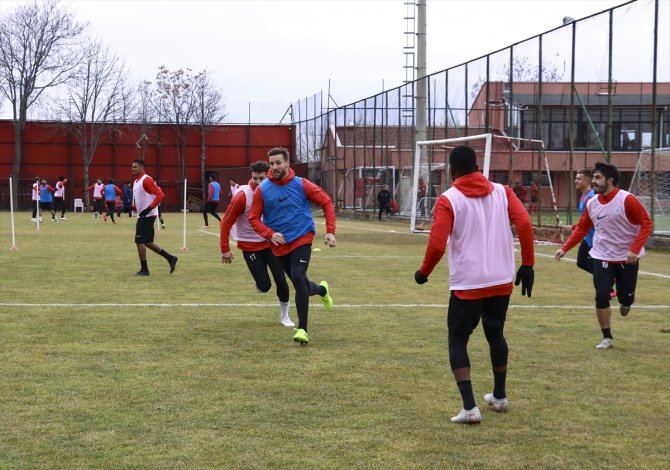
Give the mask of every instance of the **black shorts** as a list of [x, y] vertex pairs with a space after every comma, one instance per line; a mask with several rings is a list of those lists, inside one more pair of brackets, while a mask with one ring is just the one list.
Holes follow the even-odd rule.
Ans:
[[204, 206], [202, 212], [205, 213], [214, 213], [217, 211], [218, 205], [218, 201], [207, 201]]
[[506, 313], [508, 308], [510, 296], [497, 296], [474, 300], [469, 300], [459, 299], [452, 290], [450, 298], [447, 318], [449, 331], [461, 335], [469, 336], [477, 326], [481, 318], [484, 326], [504, 326], [506, 318]]
[[155, 217], [144, 217], [142, 218], [137, 218], [136, 226], [135, 243], [140, 244], [152, 243], [154, 240], [154, 227]]
[[52, 202], [40, 202], [40, 209], [43, 210], [49, 210], [49, 211], [53, 210], [52, 207]]
[[596, 308], [603, 309], [610, 307], [610, 294], [614, 282], [616, 281], [617, 299], [620, 304], [627, 306], [633, 305], [635, 298], [635, 292], [638, 274], [639, 262], [635, 264], [613, 263], [609, 263], [605, 261], [593, 259], [593, 282], [596, 293]]

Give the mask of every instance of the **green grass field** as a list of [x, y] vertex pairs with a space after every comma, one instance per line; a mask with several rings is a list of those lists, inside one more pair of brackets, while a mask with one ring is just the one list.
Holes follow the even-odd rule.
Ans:
[[670, 314], [670, 253], [651, 252], [642, 262], [635, 306], [628, 317], [613, 316], [614, 350], [596, 351], [601, 337], [593, 310], [593, 290], [589, 277], [568, 260], [557, 262], [550, 257], [557, 247], [537, 245], [536, 278], [532, 299], [513, 293], [506, 330], [510, 353], [508, 381], [509, 414], [500, 415], [487, 408], [482, 398], [493, 386], [484, 333], [478, 328], [470, 342], [473, 384], [483, 418], [481, 426], [454, 425], [448, 421], [462, 406], [448, 363], [446, 313], [449, 292], [446, 258], [423, 287], [414, 284], [413, 273], [420, 265], [428, 237], [411, 234], [400, 224], [338, 220], [337, 249], [322, 246], [323, 219], [317, 219], [318, 242], [308, 271], [313, 281], [328, 280], [336, 307], [327, 313], [315, 297], [310, 313], [310, 345], [302, 347], [291, 341], [293, 331], [280, 325], [275, 293], [257, 294], [239, 250], [232, 265], [221, 265], [217, 236], [198, 230], [203, 221], [199, 214], [188, 214], [187, 252], [182, 252], [182, 214], [166, 214], [167, 229], [157, 234], [156, 242], [181, 258], [173, 275], [163, 259], [149, 252], [150, 278], [132, 276], [140, 268], [134, 244], [134, 222], [124, 217], [116, 226], [93, 219], [90, 214], [69, 214], [69, 222], [46, 222], [38, 233], [27, 212], [16, 215], [17, 251], [10, 250], [9, 213], [0, 214], [0, 468], [220, 468], [401, 469], [449, 468], [516, 469], [667, 468], [670, 454]]

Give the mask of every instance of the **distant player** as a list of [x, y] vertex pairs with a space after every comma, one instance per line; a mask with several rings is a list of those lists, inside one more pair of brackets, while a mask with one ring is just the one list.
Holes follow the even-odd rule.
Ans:
[[506, 394], [506, 378], [508, 359], [508, 348], [504, 333], [504, 329], [509, 302], [513, 289], [515, 258], [514, 240], [510, 226], [510, 220], [517, 229], [521, 246], [521, 264], [516, 275], [516, 285], [522, 284], [522, 295], [531, 296], [534, 279], [534, 244], [532, 227], [528, 213], [509, 187], [491, 182], [478, 170], [475, 150], [466, 146], [458, 146], [449, 154], [449, 170], [453, 185], [438, 198], [434, 210], [434, 220], [423, 263], [414, 276], [418, 285], [427, 282], [429, 276], [448, 248], [449, 285], [450, 293], [447, 321], [450, 366], [463, 402], [463, 409], [450, 420], [455, 423], [474, 424], [481, 422], [481, 415], [474, 398], [470, 372], [470, 361], [467, 348], [470, 336], [481, 320], [489, 349], [494, 383], [492, 393], [484, 395], [484, 401], [500, 412], [507, 412], [509, 404]]
[[210, 182], [208, 186], [208, 197], [202, 212], [205, 224], [202, 228], [207, 229], [209, 228], [208, 221], [208, 214], [212, 214], [220, 223], [221, 219], [216, 212], [220, 198], [222, 194], [222, 190], [215, 174], [210, 174]]
[[146, 254], [146, 248], [148, 248], [166, 259], [170, 267], [170, 273], [174, 272], [179, 257], [171, 255], [154, 242], [154, 226], [155, 220], [158, 214], [157, 206], [164, 199], [164, 194], [151, 177], [145, 173], [145, 162], [141, 159], [133, 160], [131, 172], [135, 180], [133, 186], [133, 195], [136, 209], [138, 213], [137, 218], [135, 240], [139, 257], [141, 264], [141, 269], [135, 274], [141, 276], [149, 276], [149, 272]]
[[61, 220], [69, 220], [65, 216], [66, 205], [64, 201], [65, 193], [65, 187], [68, 181], [65, 177], [59, 176], [58, 180], [55, 186], [56, 190], [53, 197], [53, 208], [55, 212], [61, 211]]
[[255, 188], [266, 178], [269, 167], [268, 163], [264, 161], [258, 161], [250, 166], [251, 178], [247, 185], [238, 186], [234, 191], [233, 197], [222, 219], [220, 226], [220, 242], [223, 264], [232, 264], [233, 256], [229, 244], [229, 238], [231, 234], [237, 242], [237, 247], [241, 250], [250, 272], [255, 281], [256, 287], [260, 292], [268, 292], [272, 284], [267, 271], [269, 267], [276, 285], [276, 291], [280, 306], [280, 323], [287, 327], [295, 326], [289, 316], [289, 289], [282, 265], [272, 253], [270, 242], [256, 233], [249, 223], [248, 217]]
[[122, 202], [123, 204], [121, 209], [117, 212], [117, 216], [121, 216], [122, 213], [127, 213], [129, 218], [132, 218], [132, 200], [133, 196], [132, 191], [132, 182], [128, 182], [122, 186]]
[[[38, 222], [37, 216], [38, 217], [40, 198], [40, 178], [36, 176], [32, 185], [32, 215], [31, 222]], [[41, 222], [41, 216], [40, 219]]]
[[46, 210], [50, 211], [52, 215], [52, 222], [58, 222], [52, 205], [53, 201], [53, 194], [56, 190], [51, 186], [47, 182], [47, 178], [42, 178], [40, 188], [40, 212], [39, 216], [41, 221], [42, 211]]
[[117, 195], [120, 196], [123, 194], [120, 188], [114, 184], [114, 179], [110, 178], [104, 188], [104, 197], [107, 208], [106, 214], [103, 214], [104, 221], [106, 222], [108, 217], [110, 217], [113, 224], [116, 224], [114, 216], [116, 209], [116, 199]]
[[595, 228], [592, 247], [589, 253], [593, 261], [593, 282], [596, 293], [596, 314], [604, 339], [595, 348], [602, 350], [608, 349], [614, 346], [611, 330], [610, 292], [613, 282], [616, 282], [617, 296], [620, 305], [619, 309], [622, 316], [627, 316], [634, 301], [639, 262], [639, 258], [644, 255], [644, 245], [652, 231], [653, 225], [645, 208], [635, 196], [618, 188], [619, 172], [615, 166], [600, 162], [595, 165], [591, 182], [596, 196], [588, 201], [575, 230], [566, 242], [555, 254], [555, 259], [559, 260], [588, 234], [591, 228]]
[[97, 219], [98, 215], [102, 216], [104, 211], [104, 192], [105, 186], [102, 182], [102, 178], [98, 178], [95, 183], [86, 188], [83, 189], [83, 192], [93, 189], [94, 207], [94, 217]]
[[307, 325], [310, 296], [319, 295], [326, 310], [332, 308], [333, 303], [327, 282], [323, 281], [318, 285], [308, 279], [307, 272], [311, 256], [311, 247], [315, 231], [315, 227], [310, 208], [310, 201], [316, 203], [322, 208], [326, 221], [325, 243], [332, 248], [336, 246], [335, 230], [336, 226], [335, 212], [330, 197], [318, 186], [304, 178], [297, 177], [290, 167], [288, 150], [278, 146], [268, 152], [270, 171], [267, 178], [256, 188], [249, 216], [250, 224], [257, 233], [272, 243], [272, 252], [279, 260], [291, 280], [295, 290], [295, 300], [299, 323], [298, 328], [293, 337], [294, 341], [304, 344], [308, 343]]

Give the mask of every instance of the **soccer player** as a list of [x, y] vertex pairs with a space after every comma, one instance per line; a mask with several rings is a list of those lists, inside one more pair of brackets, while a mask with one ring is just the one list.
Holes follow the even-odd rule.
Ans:
[[611, 330], [610, 290], [615, 281], [620, 314], [624, 316], [628, 315], [633, 304], [638, 272], [639, 260], [644, 254], [644, 245], [652, 231], [653, 225], [645, 208], [635, 196], [617, 187], [619, 179], [619, 171], [614, 165], [598, 162], [595, 166], [591, 183], [597, 196], [588, 201], [575, 230], [566, 242], [555, 254], [555, 259], [559, 260], [588, 234], [591, 228], [595, 228], [592, 247], [589, 254], [593, 260], [593, 282], [596, 294], [595, 307], [597, 319], [604, 339], [595, 347], [600, 350], [608, 349], [614, 346]]
[[55, 212], [61, 211], [61, 220], [69, 220], [65, 216], [65, 212], [66, 208], [64, 198], [65, 187], [68, 181], [66, 178], [60, 175], [56, 184], [56, 189], [53, 196], [53, 208]]
[[205, 224], [202, 228], [207, 229], [209, 228], [208, 221], [208, 213], [215, 217], [220, 223], [221, 219], [216, 212], [216, 211], [222, 192], [220, 185], [216, 180], [217, 178], [215, 174], [210, 174], [210, 182], [208, 186], [208, 199], [202, 211]]
[[318, 285], [308, 279], [307, 272], [311, 255], [311, 247], [315, 231], [314, 221], [309, 206], [310, 201], [316, 203], [322, 208], [326, 221], [325, 243], [332, 248], [336, 246], [335, 230], [336, 224], [334, 208], [329, 196], [318, 186], [304, 178], [297, 177], [290, 167], [288, 150], [282, 147], [275, 147], [268, 152], [270, 171], [267, 178], [255, 190], [249, 216], [249, 222], [257, 233], [272, 243], [272, 252], [276, 256], [291, 280], [295, 290], [295, 300], [299, 323], [293, 339], [300, 344], [308, 343], [307, 326], [308, 322], [309, 296], [319, 295], [325, 308], [331, 310], [333, 303], [327, 282], [323, 281]]
[[122, 213], [127, 213], [130, 218], [132, 218], [132, 200], [133, 196], [132, 191], [132, 182], [128, 182], [123, 185], [122, 192], [122, 200], [123, 204], [122, 209], [117, 212], [117, 216], [120, 217]]
[[484, 400], [498, 412], [507, 412], [509, 405], [505, 390], [508, 354], [508, 346], [503, 333], [510, 296], [513, 290], [512, 282], [515, 264], [514, 241], [509, 222], [514, 223], [520, 240], [522, 264], [517, 271], [515, 285], [522, 284], [522, 295], [531, 296], [534, 279], [534, 259], [533, 232], [529, 215], [518, 198], [508, 186], [492, 183], [477, 169], [475, 150], [466, 146], [458, 146], [449, 154], [449, 164], [452, 186], [438, 198], [434, 211], [434, 220], [423, 263], [415, 275], [415, 282], [424, 284], [444, 254], [448, 243], [449, 290], [451, 290], [448, 311], [448, 341], [450, 365], [463, 402], [463, 409], [450, 420], [455, 423], [477, 424], [482, 420], [475, 401], [470, 376], [470, 363], [467, 348], [469, 338], [481, 319], [484, 331], [489, 347], [494, 383], [493, 392], [484, 395]]
[[41, 221], [42, 211], [47, 210], [51, 212], [52, 216], [52, 221], [57, 222], [56, 214], [52, 206], [53, 198], [53, 194], [56, 190], [48, 184], [46, 178], [42, 178], [41, 182], [40, 191], [40, 212], [39, 216]]
[[94, 218], [97, 218], [99, 214], [102, 216], [104, 208], [104, 200], [103, 202], [105, 185], [102, 183], [102, 179], [98, 178], [95, 183], [86, 188], [83, 189], [83, 192], [93, 189], [94, 205]]
[[36, 176], [32, 185], [32, 215], [31, 222], [37, 222], [39, 204], [40, 202], [40, 177]]
[[111, 218], [113, 224], [116, 224], [114, 216], [114, 213], [116, 209], [116, 199], [117, 195], [120, 196], [123, 194], [121, 190], [114, 182], [114, 178], [108, 178], [108, 184], [104, 188], [104, 195], [105, 201], [107, 208], [107, 213], [103, 215], [104, 221], [107, 222], [107, 217]]
[[142, 268], [135, 274], [141, 276], [149, 276], [146, 252], [146, 248], [148, 248], [166, 259], [170, 267], [170, 273], [174, 272], [179, 257], [171, 255], [154, 242], [154, 223], [158, 214], [157, 206], [164, 199], [164, 194], [151, 177], [145, 173], [145, 162], [141, 159], [137, 159], [132, 162], [131, 172], [134, 178], [133, 193], [137, 215], [135, 241]]
[[280, 323], [287, 327], [295, 326], [289, 316], [289, 289], [282, 266], [272, 252], [270, 243], [254, 231], [249, 222], [248, 216], [256, 187], [266, 178], [269, 168], [268, 162], [262, 161], [257, 161], [250, 166], [251, 178], [247, 185], [242, 185], [235, 189], [232, 200], [223, 216], [220, 226], [220, 242], [223, 264], [232, 264], [233, 256], [229, 244], [229, 237], [231, 233], [236, 241], [238, 248], [242, 250], [245, 261], [259, 291], [265, 293], [271, 289], [271, 281], [267, 271], [269, 267], [275, 282], [277, 295], [280, 306]]

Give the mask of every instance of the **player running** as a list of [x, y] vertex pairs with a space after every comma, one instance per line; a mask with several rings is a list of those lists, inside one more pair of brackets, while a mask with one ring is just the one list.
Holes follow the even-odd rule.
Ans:
[[133, 186], [133, 194], [137, 216], [135, 240], [139, 257], [141, 264], [141, 270], [136, 273], [136, 275], [148, 277], [149, 273], [146, 255], [146, 248], [148, 248], [166, 259], [170, 267], [170, 273], [174, 272], [178, 258], [168, 253], [153, 241], [154, 237], [154, 223], [158, 214], [157, 207], [159, 203], [163, 200], [164, 194], [151, 177], [145, 173], [145, 162], [141, 159], [137, 159], [132, 162], [132, 174], [135, 179]]
[[105, 201], [107, 208], [107, 213], [102, 215], [106, 223], [108, 217], [110, 217], [113, 224], [116, 224], [114, 216], [114, 213], [116, 209], [116, 199], [117, 195], [120, 196], [123, 194], [121, 190], [118, 186], [114, 184], [114, 179], [109, 178], [108, 183], [104, 188], [104, 195]]
[[289, 289], [282, 266], [272, 252], [270, 243], [254, 231], [249, 222], [248, 217], [255, 189], [266, 178], [269, 168], [268, 162], [262, 161], [257, 161], [250, 166], [251, 178], [247, 185], [238, 186], [234, 191], [232, 200], [223, 216], [220, 226], [220, 242], [223, 264], [232, 264], [233, 256], [229, 246], [229, 239], [230, 233], [236, 241], [238, 248], [242, 250], [245, 261], [259, 291], [265, 293], [271, 289], [271, 281], [267, 271], [269, 267], [276, 286], [276, 291], [280, 306], [280, 323], [288, 328], [296, 325], [289, 318]]
[[604, 339], [595, 347], [600, 350], [608, 349], [614, 346], [611, 330], [610, 290], [615, 281], [621, 316], [627, 316], [633, 304], [640, 258], [645, 254], [644, 245], [652, 231], [653, 225], [648, 213], [640, 201], [633, 195], [616, 187], [619, 180], [619, 170], [613, 165], [600, 162], [595, 165], [591, 183], [597, 196], [590, 199], [587, 204], [574, 232], [562, 247], [555, 252], [555, 259], [559, 260], [588, 234], [591, 228], [595, 228], [592, 247], [589, 254], [593, 260], [593, 283], [596, 293], [596, 314]]
[[307, 326], [308, 322], [309, 296], [319, 295], [325, 308], [330, 310], [334, 304], [329, 292], [328, 282], [323, 281], [318, 285], [308, 279], [307, 272], [311, 256], [311, 247], [315, 231], [314, 221], [310, 210], [309, 201], [314, 202], [322, 208], [326, 221], [325, 243], [332, 248], [336, 246], [335, 230], [336, 224], [334, 208], [329, 196], [318, 186], [304, 178], [297, 177], [290, 167], [288, 150], [282, 147], [277, 147], [268, 152], [270, 171], [267, 178], [256, 188], [249, 214], [249, 222], [257, 233], [272, 243], [272, 252], [276, 256], [291, 280], [295, 290], [295, 300], [299, 323], [293, 339], [302, 344], [308, 343]]
[[40, 188], [40, 211], [39, 216], [41, 221], [42, 211], [47, 210], [51, 212], [52, 216], [52, 221], [57, 222], [56, 214], [52, 207], [53, 199], [53, 193], [57, 190], [49, 185], [46, 178], [42, 178]]
[[515, 284], [522, 283], [522, 295], [531, 296], [534, 279], [534, 247], [533, 232], [529, 214], [510, 187], [490, 182], [477, 168], [475, 150], [466, 146], [458, 146], [449, 154], [449, 169], [453, 185], [438, 198], [434, 211], [434, 220], [423, 263], [415, 275], [415, 280], [419, 285], [424, 283], [444, 254], [448, 243], [448, 257], [450, 297], [447, 317], [449, 357], [451, 368], [463, 402], [463, 409], [450, 420], [455, 423], [474, 424], [481, 422], [481, 415], [474, 398], [470, 372], [470, 362], [467, 349], [469, 338], [481, 319], [489, 349], [494, 381], [493, 392], [484, 395], [484, 401], [500, 412], [507, 412], [509, 405], [505, 389], [508, 358], [508, 346], [503, 333], [510, 296], [513, 290], [512, 281], [514, 276], [515, 258], [514, 241], [509, 221], [516, 227], [520, 242], [522, 263], [517, 272]]
[[221, 220], [216, 211], [222, 192], [220, 185], [216, 180], [217, 178], [215, 174], [209, 174], [210, 182], [208, 186], [208, 198], [206, 203], [203, 208], [202, 212], [205, 224], [202, 228], [207, 229], [209, 228], [208, 221], [208, 214], [210, 214], [220, 222]]

